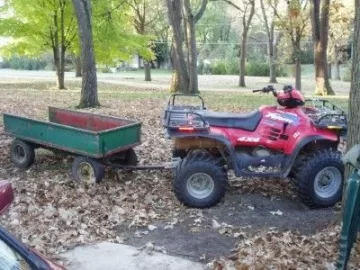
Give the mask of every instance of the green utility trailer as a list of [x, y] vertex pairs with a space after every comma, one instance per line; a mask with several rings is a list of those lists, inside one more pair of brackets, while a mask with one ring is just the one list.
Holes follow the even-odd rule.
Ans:
[[12, 163], [18, 167], [23, 169], [27, 169], [34, 163], [35, 157], [35, 149], [40, 148], [44, 148], [58, 152], [65, 152], [75, 156], [72, 167], [72, 175], [76, 181], [86, 180], [91, 181], [100, 182], [104, 176], [105, 166], [110, 166], [119, 168], [142, 169], [142, 167], [137, 166], [137, 158], [133, 148], [141, 143], [140, 139], [141, 133], [141, 122], [109, 116], [58, 108], [48, 107], [49, 121], [41, 121], [20, 116], [5, 113], [3, 116], [5, 132], [15, 138], [11, 145], [10, 155]]

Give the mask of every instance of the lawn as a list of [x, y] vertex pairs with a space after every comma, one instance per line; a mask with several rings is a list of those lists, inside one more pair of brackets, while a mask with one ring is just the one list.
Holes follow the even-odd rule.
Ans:
[[[36, 163], [28, 171], [19, 171], [9, 161], [9, 146], [12, 140], [2, 132], [2, 118], [0, 124], [0, 178], [10, 180], [15, 188], [15, 202], [3, 219], [3, 224], [23, 241], [43, 253], [52, 256], [60, 253], [76, 245], [106, 240], [137, 245], [144, 239], [162, 242], [173, 253], [199, 260], [203, 253], [207, 255], [205, 263], [227, 254], [234, 246], [239, 248], [236, 263], [241, 266], [252, 265], [258, 270], [265, 251], [267, 264], [288, 269], [292, 267], [313, 267], [336, 261], [339, 233], [339, 227], [328, 226], [336, 222], [337, 211], [330, 209], [311, 211], [303, 208], [299, 202], [291, 181], [230, 178], [232, 186], [224, 202], [209, 210], [199, 211], [184, 207], [174, 196], [171, 185], [172, 176], [169, 172], [153, 171], [136, 172], [132, 174], [120, 173], [108, 170], [105, 179], [97, 186], [74, 185], [70, 177], [71, 157], [58, 156], [44, 150], [37, 152]], [[102, 107], [84, 110], [93, 112], [134, 119], [142, 121], [142, 145], [135, 148], [141, 164], [150, 164], [170, 161], [171, 142], [164, 137], [162, 125], [163, 111], [170, 93], [162, 90], [141, 88], [101, 82], [99, 86], [99, 97]], [[13, 113], [46, 120], [48, 106], [75, 108], [80, 98], [80, 81], [67, 82], [68, 90], [57, 91], [50, 82], [15, 82], [0, 83], [1, 113]], [[204, 91], [202, 95], [208, 108], [221, 111], [247, 111], [266, 104], [275, 104], [275, 99], [270, 95], [253, 94], [248, 92]], [[347, 97], [329, 99], [343, 108], [347, 109]], [[159, 228], [153, 233], [147, 228], [154, 223]], [[283, 214], [279, 217], [269, 213], [280, 209]], [[357, 257], [352, 259], [354, 266], [359, 266]], [[215, 218], [221, 227], [213, 226]], [[272, 252], [272, 247], [281, 250], [277, 253]], [[210, 236], [214, 247], [208, 244]], [[173, 234], [166, 235], [173, 227]], [[294, 252], [292, 256], [283, 253]], [[280, 254], [284, 260], [279, 262]], [[271, 237], [277, 241], [271, 243]]]

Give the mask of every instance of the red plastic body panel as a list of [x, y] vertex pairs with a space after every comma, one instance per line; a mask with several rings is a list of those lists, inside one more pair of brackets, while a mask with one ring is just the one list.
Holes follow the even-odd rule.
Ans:
[[299, 101], [305, 102], [305, 100], [303, 96], [300, 91], [299, 91], [294, 88], [293, 88], [291, 92], [292, 93], [288, 92], [281, 91], [278, 93], [276, 98], [279, 100], [283, 100], [292, 99], [301, 100]]
[[275, 106], [264, 106], [259, 108], [263, 117], [254, 132], [238, 129], [214, 127], [210, 127], [210, 132], [214, 134], [220, 134], [229, 139], [234, 147], [246, 146], [251, 147], [263, 146], [263, 147], [283, 152], [288, 155], [293, 153], [298, 144], [305, 138], [315, 136], [319, 136], [323, 139], [336, 142], [339, 139], [337, 135], [329, 130], [317, 128], [312, 122], [310, 118], [305, 114], [301, 108], [283, 108]]
[[14, 199], [14, 194], [12, 186], [10, 182], [9, 181], [1, 180], [0, 183], [0, 215], [1, 215], [6, 211], [13, 201]]

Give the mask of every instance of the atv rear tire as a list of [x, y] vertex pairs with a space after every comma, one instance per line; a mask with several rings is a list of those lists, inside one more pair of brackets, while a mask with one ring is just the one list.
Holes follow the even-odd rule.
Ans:
[[175, 193], [178, 199], [186, 205], [197, 208], [205, 208], [210, 207], [218, 203], [224, 196], [227, 183], [227, 175], [219, 159], [205, 152], [195, 151], [187, 155], [180, 163], [173, 183]]
[[301, 161], [297, 168], [295, 168], [295, 179], [297, 180], [297, 184], [299, 195], [303, 203], [310, 208], [323, 208], [332, 206], [342, 198], [343, 185], [344, 181], [344, 166], [341, 160], [341, 152], [327, 149], [326, 150], [322, 150], [306, 155]]

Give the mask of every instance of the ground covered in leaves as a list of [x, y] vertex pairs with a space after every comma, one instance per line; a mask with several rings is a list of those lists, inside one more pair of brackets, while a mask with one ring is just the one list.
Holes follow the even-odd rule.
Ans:
[[[336, 226], [338, 215], [335, 209], [309, 210], [302, 206], [290, 181], [234, 178], [230, 173], [231, 186], [224, 200], [218, 205], [210, 209], [203, 210], [189, 209], [180, 204], [173, 194], [171, 185], [172, 173], [167, 171], [144, 171], [129, 173], [117, 172], [109, 169], [104, 180], [96, 186], [74, 185], [70, 175], [72, 157], [57, 155], [47, 150], [37, 150], [36, 163], [27, 171], [18, 170], [9, 162], [9, 148], [12, 138], [4, 134], [1, 119], [0, 142], [0, 178], [10, 180], [15, 188], [15, 201], [6, 215], [1, 218], [1, 223], [24, 242], [51, 257], [77, 245], [104, 240], [138, 246], [151, 242], [165, 252], [208, 263], [208, 267], [220, 269], [226, 265], [240, 269], [324, 269], [336, 261], [340, 228]], [[87, 111], [139, 120], [142, 124], [142, 145], [135, 148], [142, 164], [169, 162], [171, 143], [163, 136], [162, 117], [168, 96], [167, 92], [100, 84], [100, 97], [101, 107]], [[46, 120], [48, 106], [75, 108], [79, 99], [79, 85], [75, 83], [68, 85], [69, 89], [63, 91], [51, 90], [51, 84], [33, 82], [18, 84], [0, 84], [1, 111]], [[205, 94], [208, 108], [231, 111], [254, 108], [267, 99], [231, 93]], [[352, 256], [351, 262], [354, 269], [360, 266], [359, 257]]]

